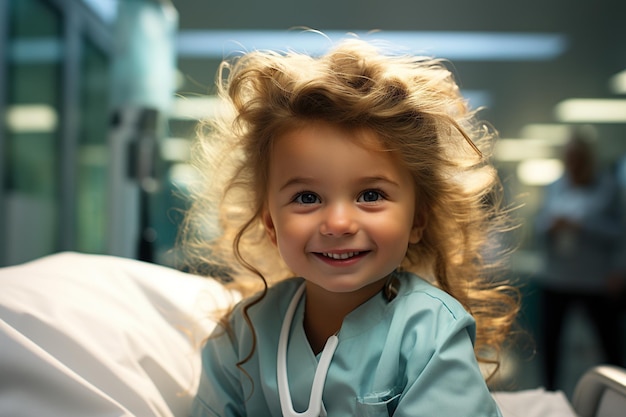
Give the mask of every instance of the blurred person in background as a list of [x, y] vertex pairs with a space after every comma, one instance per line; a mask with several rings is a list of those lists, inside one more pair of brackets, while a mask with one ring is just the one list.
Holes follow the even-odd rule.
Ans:
[[587, 139], [575, 131], [564, 150], [564, 175], [548, 187], [543, 206], [537, 218], [537, 231], [542, 241], [546, 263], [542, 279], [541, 330], [546, 389], [559, 389], [556, 385], [561, 354], [562, 332], [565, 320], [574, 307], [581, 307], [588, 317], [597, 335], [606, 363], [621, 365], [623, 361], [620, 299], [624, 286], [620, 275], [616, 273], [616, 261], [621, 235], [621, 214], [617, 181], [611, 172], [597, 169], [593, 150]]

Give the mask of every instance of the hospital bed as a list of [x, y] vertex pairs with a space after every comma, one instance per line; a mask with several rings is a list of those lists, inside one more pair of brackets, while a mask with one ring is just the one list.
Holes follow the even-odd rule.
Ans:
[[[0, 416], [23, 417], [126, 416], [155, 417], [186, 416], [199, 381], [201, 341], [214, 329], [216, 314], [238, 300], [237, 294], [229, 291], [216, 281], [195, 276], [166, 267], [118, 257], [64, 252], [15, 266], [0, 268]], [[493, 393], [505, 417], [575, 417], [574, 408], [584, 417], [608, 417], [616, 414], [598, 414], [598, 410], [605, 412], [617, 403], [624, 411], [625, 381], [622, 371], [614, 368], [599, 368], [582, 378], [572, 405], [561, 392], [549, 392], [542, 389]]]
[[603, 365], [595, 367], [587, 371], [580, 379], [576, 386], [573, 397], [572, 403], [579, 417], [619, 417], [626, 416], [626, 370], [620, 367]]

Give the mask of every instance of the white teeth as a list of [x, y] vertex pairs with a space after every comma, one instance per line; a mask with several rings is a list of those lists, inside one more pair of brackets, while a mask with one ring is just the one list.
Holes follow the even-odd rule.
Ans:
[[361, 252], [348, 252], [339, 254], [333, 253], [322, 253], [323, 256], [338, 260], [344, 260], [352, 257], [359, 254]]

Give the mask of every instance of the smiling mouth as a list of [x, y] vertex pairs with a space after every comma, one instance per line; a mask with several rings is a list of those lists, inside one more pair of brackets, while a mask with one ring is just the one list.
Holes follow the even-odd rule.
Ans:
[[357, 256], [364, 253], [365, 252], [354, 252], [336, 253], [332, 253], [322, 252], [321, 256], [335, 260], [346, 260]]

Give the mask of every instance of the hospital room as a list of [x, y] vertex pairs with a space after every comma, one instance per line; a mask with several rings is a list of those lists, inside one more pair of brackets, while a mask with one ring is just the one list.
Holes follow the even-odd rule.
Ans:
[[626, 415], [626, 4], [617, 0], [533, 0], [522, 2], [443, 0], [358, 0], [304, 2], [283, 0], [0, 0], [0, 315], [0, 417], [113, 416], [162, 417], [197, 416], [390, 416], [613, 417]]

